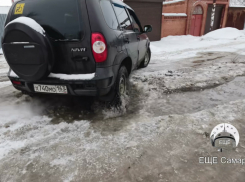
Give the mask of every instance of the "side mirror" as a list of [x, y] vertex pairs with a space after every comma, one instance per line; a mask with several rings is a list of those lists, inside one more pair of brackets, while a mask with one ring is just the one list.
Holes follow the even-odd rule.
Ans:
[[150, 25], [145, 25], [144, 28], [144, 33], [147, 33], [152, 31], [152, 26]]

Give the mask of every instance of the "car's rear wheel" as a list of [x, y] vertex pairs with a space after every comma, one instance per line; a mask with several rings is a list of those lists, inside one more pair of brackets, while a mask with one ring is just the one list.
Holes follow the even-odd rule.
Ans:
[[100, 98], [101, 101], [105, 101], [107, 102], [109, 106], [116, 106], [116, 107], [121, 105], [122, 103], [122, 96], [126, 95], [127, 94], [128, 84], [128, 73], [127, 69], [124, 65], [120, 67], [115, 83], [113, 87], [109, 93], [105, 96]]
[[126, 94], [127, 90], [127, 81], [128, 75], [127, 70], [124, 66], [122, 67], [121, 68], [119, 72], [119, 76], [118, 80], [119, 78], [118, 82], [117, 80], [118, 84], [117, 82], [118, 86], [118, 90], [117, 92], [119, 96], [121, 96], [125, 94]]
[[149, 47], [146, 52], [144, 60], [141, 62], [139, 68], [143, 68], [147, 67], [150, 62], [151, 56], [151, 52]]

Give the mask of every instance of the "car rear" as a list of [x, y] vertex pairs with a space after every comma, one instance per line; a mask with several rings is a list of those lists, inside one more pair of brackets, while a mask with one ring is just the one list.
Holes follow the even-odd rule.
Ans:
[[[3, 39], [3, 50], [8, 63], [15, 70], [10, 69], [9, 77], [15, 87], [20, 90], [28, 92], [33, 92], [54, 93], [76, 95], [90, 95], [92, 96], [105, 95], [110, 89], [114, 72], [101, 65], [108, 59], [108, 44], [100, 30], [93, 32], [90, 25], [91, 21], [95, 21], [93, 16], [89, 17], [86, 0], [40, 0], [36, 1], [30, 0], [22, 0], [14, 4], [11, 8], [6, 21], [6, 30]], [[42, 37], [38, 34], [34, 36], [28, 33], [29, 30], [23, 32], [19, 24], [11, 25], [12, 27], [8, 28], [8, 24], [21, 17], [26, 17], [32, 19], [44, 29], [46, 38]], [[54, 63], [45, 65], [50, 72], [48, 76], [39, 69], [43, 65], [42, 60], [37, 61], [40, 57], [46, 47], [42, 47], [43, 40], [47, 40], [51, 45], [49, 52], [51, 51], [53, 55]], [[38, 54], [34, 51], [40, 44], [40, 48]], [[34, 69], [39, 70], [39, 75], [37, 76], [36, 72], [32, 71]], [[36, 41], [38, 39], [33, 37], [39, 36], [40, 40]], [[20, 27], [18, 32], [15, 27]], [[48, 61], [52, 59], [47, 58]]]

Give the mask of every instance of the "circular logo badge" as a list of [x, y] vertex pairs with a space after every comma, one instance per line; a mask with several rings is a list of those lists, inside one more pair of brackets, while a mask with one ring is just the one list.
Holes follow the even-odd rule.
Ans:
[[211, 142], [212, 146], [218, 148], [221, 152], [225, 149], [232, 149], [237, 147], [239, 143], [240, 137], [239, 138], [239, 133], [238, 131], [233, 125], [225, 123], [223, 123], [214, 127], [210, 135]]

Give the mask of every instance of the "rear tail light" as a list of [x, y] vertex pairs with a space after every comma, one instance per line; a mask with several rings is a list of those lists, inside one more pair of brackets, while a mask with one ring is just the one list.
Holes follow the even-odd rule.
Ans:
[[16, 81], [12, 80], [12, 83], [15, 85], [21, 85], [21, 82], [20, 81]]
[[94, 58], [96, 62], [103, 62], [107, 59], [107, 55], [108, 49], [107, 51], [106, 41], [103, 35], [99, 33], [92, 33], [92, 37], [91, 39], [93, 54]]

